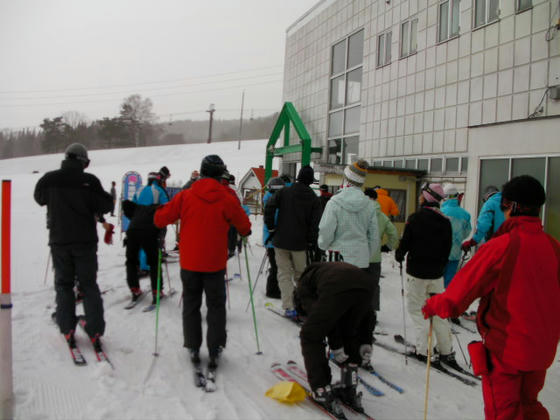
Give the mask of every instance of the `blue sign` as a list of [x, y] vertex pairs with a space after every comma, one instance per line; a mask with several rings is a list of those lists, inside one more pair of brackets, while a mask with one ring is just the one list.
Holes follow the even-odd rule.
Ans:
[[[142, 179], [139, 173], [134, 171], [129, 171], [123, 176], [122, 185], [122, 189], [121, 202], [127, 200], [132, 200], [135, 194], [140, 188], [142, 185]], [[130, 221], [124, 214], [121, 210], [121, 221], [122, 231], [125, 232], [128, 228]], [[122, 203], [121, 206], [122, 209]]]

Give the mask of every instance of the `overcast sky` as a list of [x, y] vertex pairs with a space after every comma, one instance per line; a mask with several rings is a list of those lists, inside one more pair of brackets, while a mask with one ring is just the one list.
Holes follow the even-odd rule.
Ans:
[[94, 0], [0, 0], [0, 128], [18, 128], [38, 126], [44, 118], [53, 118], [67, 111], [77, 111], [86, 115], [89, 120], [117, 116], [123, 98], [136, 93], [153, 100], [155, 112], [163, 122], [179, 119], [205, 119], [209, 104], [214, 102], [216, 109], [215, 118], [239, 118], [241, 95], [245, 89], [245, 117], [269, 114], [280, 109], [286, 28], [320, 0]]

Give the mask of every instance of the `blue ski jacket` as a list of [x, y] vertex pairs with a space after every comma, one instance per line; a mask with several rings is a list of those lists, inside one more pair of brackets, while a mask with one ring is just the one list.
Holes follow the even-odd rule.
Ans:
[[165, 191], [154, 181], [151, 185], [147, 185], [140, 188], [135, 194], [132, 201], [138, 204], [143, 205], [162, 204], [166, 204], [169, 200], [167, 195]]
[[472, 238], [479, 244], [484, 240], [489, 240], [490, 238], [498, 229], [505, 220], [504, 214], [500, 207], [501, 203], [502, 194], [499, 192], [490, 197], [483, 206], [477, 220], [476, 230]]
[[452, 246], [449, 257], [449, 260], [454, 261], [460, 260], [462, 251], [461, 246], [464, 240], [468, 237], [472, 230], [470, 214], [464, 209], [459, 206], [458, 199], [454, 198], [443, 202], [441, 209], [442, 213], [448, 217], [451, 223], [452, 229]]

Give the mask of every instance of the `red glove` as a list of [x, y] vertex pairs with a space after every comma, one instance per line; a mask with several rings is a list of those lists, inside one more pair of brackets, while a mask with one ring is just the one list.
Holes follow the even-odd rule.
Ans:
[[113, 243], [112, 237], [114, 232], [114, 225], [108, 222], [105, 228], [106, 229], [104, 237], [104, 242], [109, 245]]
[[477, 245], [477, 242], [473, 239], [472, 238], [462, 243], [461, 247], [464, 252], [468, 252], [471, 248]]
[[435, 309], [434, 300], [430, 298], [425, 303], [425, 304], [422, 308], [422, 312], [424, 316], [424, 319], [427, 319], [436, 315], [438, 315], [437, 314]]

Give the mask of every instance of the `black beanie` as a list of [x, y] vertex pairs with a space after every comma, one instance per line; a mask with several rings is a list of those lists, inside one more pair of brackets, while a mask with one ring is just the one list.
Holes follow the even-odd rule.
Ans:
[[312, 167], [308, 165], [301, 167], [297, 177], [297, 181], [309, 186], [310, 185], [315, 181], [314, 178], [314, 171]]
[[209, 155], [202, 159], [200, 171], [201, 176], [206, 177], [216, 178], [216, 179], [220, 178], [226, 169], [226, 167], [222, 159], [217, 155]]
[[546, 194], [544, 189], [540, 182], [532, 176], [526, 175], [521, 175], [510, 180], [510, 181], [503, 185], [502, 192], [502, 197], [509, 201], [514, 202], [521, 206], [526, 207], [539, 208], [546, 202]]

